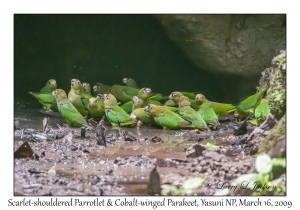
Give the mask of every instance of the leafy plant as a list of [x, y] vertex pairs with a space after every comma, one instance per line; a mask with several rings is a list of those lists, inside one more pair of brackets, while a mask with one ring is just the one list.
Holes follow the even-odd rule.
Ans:
[[202, 184], [205, 180], [205, 179], [198, 177], [200, 178], [195, 178], [186, 180], [182, 185], [183, 186], [179, 189], [175, 186], [164, 184], [160, 187], [162, 188], [161, 195], [165, 195], [163, 196], [170, 195], [191, 195], [193, 194], [193, 190], [197, 188], [202, 185]]
[[[252, 195], [269, 195], [283, 193], [285, 192], [285, 186], [278, 186], [282, 180], [280, 178], [273, 180], [273, 174], [272, 169], [276, 166], [280, 166], [286, 168], [286, 158], [279, 158], [271, 159], [269, 155], [265, 154], [259, 154], [256, 159], [255, 166], [257, 173], [251, 173], [243, 175], [237, 178], [232, 184], [239, 186], [244, 187], [253, 191]], [[213, 195], [227, 195], [230, 191], [219, 190]], [[247, 185], [244, 183], [248, 183]]]

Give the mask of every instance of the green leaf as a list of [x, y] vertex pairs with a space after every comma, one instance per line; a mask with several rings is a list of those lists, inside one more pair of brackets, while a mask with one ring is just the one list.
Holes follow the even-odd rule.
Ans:
[[272, 159], [272, 165], [275, 166], [281, 166], [285, 168], [286, 166], [286, 158], [276, 158]]
[[219, 196], [224, 196], [229, 194], [230, 190], [228, 189], [220, 189], [222, 190], [218, 190], [213, 194]]
[[264, 174], [269, 173], [272, 169], [272, 162], [270, 156], [266, 154], [262, 154], [257, 156], [255, 166], [258, 173], [260, 173]]
[[214, 148], [219, 149], [220, 147], [221, 146], [217, 146], [208, 142], [206, 144], [207, 149], [208, 148]]
[[200, 186], [201, 186], [201, 185], [204, 181], [206, 179], [200, 178], [195, 178], [187, 180], [183, 183], [182, 188], [187, 189], [194, 189]]
[[162, 188], [161, 193], [163, 195], [168, 195], [169, 193], [177, 191], [177, 188], [175, 186], [164, 184], [165, 185], [161, 185], [161, 190]]

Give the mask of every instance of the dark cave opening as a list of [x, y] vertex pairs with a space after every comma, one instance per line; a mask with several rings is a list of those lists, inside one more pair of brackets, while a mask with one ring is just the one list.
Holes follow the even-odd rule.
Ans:
[[162, 26], [154, 16], [150, 15], [66, 15], [60, 14], [34, 15], [16, 14], [14, 18], [14, 100], [29, 100], [37, 102], [27, 91], [38, 91], [48, 79], [53, 78], [57, 80], [58, 88], [62, 88], [68, 93], [70, 89], [70, 79], [75, 78], [92, 85], [96, 82], [110, 85], [119, 84], [123, 85], [122, 81], [123, 77], [131, 77], [135, 79], [140, 87], [149, 87], [154, 91], [168, 95], [173, 91], [195, 91], [203, 93], [208, 98], [215, 101], [237, 103], [239, 99], [233, 95], [224, 94], [219, 81], [223, 81], [236, 91], [235, 81], [239, 80], [239, 76], [227, 75], [216, 75], [223, 79], [216, 80], [214, 75], [207, 70], [200, 69], [193, 64], [176, 44], [168, 38]]

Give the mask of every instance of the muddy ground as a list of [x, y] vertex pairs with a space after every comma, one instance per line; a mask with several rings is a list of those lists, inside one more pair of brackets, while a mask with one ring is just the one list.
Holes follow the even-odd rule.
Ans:
[[[146, 126], [142, 125], [139, 129], [135, 128], [121, 128], [121, 133], [127, 131], [129, 135], [125, 138], [117, 137], [118, 131], [111, 127], [109, 123], [105, 123], [106, 131], [107, 147], [98, 146], [96, 138], [95, 129], [88, 130], [82, 140], [80, 128], [69, 128], [60, 116], [51, 116], [46, 132], [42, 133], [42, 122], [46, 115], [41, 113], [38, 108], [31, 108], [30, 104], [16, 103], [14, 115], [15, 120], [14, 143], [14, 151], [27, 141], [37, 157], [14, 158], [14, 191], [15, 195], [145, 195], [149, 195], [148, 185], [150, 181], [150, 172], [157, 166], [161, 184], [168, 184], [180, 188], [183, 182], [189, 178], [198, 177], [205, 177], [205, 182], [194, 191], [194, 195], [212, 195], [220, 188], [230, 186], [230, 182], [243, 174], [253, 172], [256, 154], [261, 142], [269, 132], [269, 126], [258, 129], [248, 124], [246, 133], [238, 136], [232, 135], [241, 122], [237, 123], [232, 115], [227, 116], [220, 119], [221, 126], [217, 130], [208, 132], [202, 132], [190, 130], [169, 130], [165, 131], [160, 128]], [[231, 189], [230, 194], [235, 195], [246, 195], [251, 194], [251, 190], [235, 190]], [[207, 143], [217, 145], [219, 148], [208, 148]], [[39, 135], [47, 135], [48, 139], [44, 141]]]

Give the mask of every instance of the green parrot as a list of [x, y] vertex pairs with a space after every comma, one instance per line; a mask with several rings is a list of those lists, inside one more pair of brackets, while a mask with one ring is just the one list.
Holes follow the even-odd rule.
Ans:
[[263, 84], [260, 89], [257, 93], [248, 97], [241, 102], [237, 105], [236, 113], [237, 113], [240, 119], [244, 119], [248, 117], [251, 113], [253, 113], [255, 109], [260, 103], [267, 89], [267, 82]]
[[100, 83], [95, 83], [95, 85], [93, 87], [93, 96], [96, 97], [98, 93], [99, 94], [109, 94], [111, 89], [111, 86]]
[[132, 100], [132, 97], [137, 95], [139, 91], [139, 89], [133, 88], [128, 86], [114, 85], [111, 88], [111, 94], [115, 96], [119, 102], [125, 103]]
[[60, 113], [66, 121], [69, 126], [81, 126], [90, 127], [83, 116], [81, 115], [67, 97], [67, 96], [64, 90], [60, 89], [58, 89], [52, 92], [52, 93], [55, 98], [56, 98], [58, 109]]
[[216, 114], [212, 108], [210, 107], [200, 107], [198, 110], [198, 112], [209, 127], [211, 127], [215, 128], [220, 125], [219, 120], [218, 122], [218, 118]]
[[131, 119], [139, 121], [137, 120], [140, 120], [143, 124], [156, 125], [157, 125], [154, 120], [152, 116], [148, 113], [146, 112], [144, 108], [138, 108], [134, 110], [133, 110], [130, 116]]
[[[169, 100], [173, 100], [176, 107], [177, 106], [179, 105], [179, 100], [181, 96], [185, 96], [180, 92], [176, 91], [174, 92], [172, 92], [169, 96]], [[194, 99], [192, 99], [190, 100], [191, 106], [193, 109], [197, 109], [197, 107], [196, 103]], [[171, 104], [171, 102], [168, 103]], [[165, 104], [166, 106], [166, 103]]]
[[50, 109], [55, 112], [58, 112], [58, 109], [55, 97], [51, 94], [53, 93], [37, 94], [39, 93], [28, 92], [32, 95], [36, 98], [37, 98], [40, 103], [47, 109]]
[[136, 120], [134, 120], [130, 119], [130, 117], [123, 109], [118, 106], [116, 98], [111, 94], [104, 94], [104, 102], [106, 117], [111, 123], [113, 127], [114, 127], [118, 126], [118, 122], [119, 122], [121, 127], [124, 127], [136, 124]]
[[167, 100], [164, 104], [164, 106], [176, 107], [177, 106], [173, 100], [171, 99]]
[[190, 99], [194, 100], [196, 95], [197, 94], [189, 92], [181, 91], [181, 93], [185, 96], [186, 96]]
[[255, 118], [258, 119], [256, 120], [261, 119], [265, 117], [269, 114], [270, 114], [270, 107], [267, 100], [262, 99], [262, 100], [260, 104], [260, 105], [257, 106], [255, 110]]
[[87, 83], [82, 83], [81, 88], [81, 94], [85, 99], [90, 100], [88, 99], [92, 97], [91, 92], [91, 88], [89, 84]]
[[46, 83], [44, 87], [38, 93], [30, 92], [29, 93], [36, 98], [37, 98], [40, 103], [47, 109], [52, 109], [50, 110], [54, 111], [58, 112], [57, 104], [55, 98], [52, 94], [52, 93], [57, 87], [56, 80], [52, 79], [49, 79]]
[[125, 85], [133, 88], [139, 89], [139, 88], [136, 83], [136, 81], [132, 78], [128, 77], [123, 79], [123, 83], [125, 83]]
[[[124, 82], [126, 86], [131, 87], [136, 89], [140, 89], [137, 85], [135, 80], [132, 78], [128, 77], [123, 79], [123, 84]], [[155, 101], [154, 103], [157, 104], [161, 105], [160, 104], [160, 103], [155, 102], [158, 101], [159, 101], [163, 99], [163, 98], [162, 94], [156, 93], [152, 93], [151, 96], [151, 101]], [[143, 100], [145, 101], [142, 97], [138, 96]]]
[[171, 129], [189, 129], [193, 128], [192, 123], [187, 121], [182, 118], [177, 114], [168, 109], [164, 109], [158, 106], [153, 104], [149, 104], [143, 109], [147, 112], [151, 114], [154, 119], [155, 122], [162, 127], [163, 127], [164, 130]]
[[126, 113], [130, 114], [132, 111], [133, 106], [133, 102], [131, 101], [129, 101], [125, 103], [120, 106]]
[[[137, 95], [138, 96], [133, 96], [132, 100], [127, 102], [120, 106], [120, 107], [128, 113], [131, 113], [133, 109], [145, 107], [149, 103], [149, 99], [151, 90], [150, 88], [143, 88], [141, 89], [140, 89]], [[135, 107], [134, 108], [134, 103], [136, 103]]]
[[84, 99], [84, 98], [81, 94], [81, 82], [77, 79], [72, 79], [71, 82], [71, 89], [69, 93], [68, 94], [68, 98], [74, 106], [83, 116], [87, 116], [88, 114], [87, 108], [88, 100]]
[[51, 92], [57, 89], [57, 84], [55, 79], [49, 79], [46, 83], [44, 87], [39, 91], [39, 94], [42, 94], [53, 93]]
[[195, 98], [196, 104], [198, 108], [196, 109], [198, 109], [201, 107], [211, 107], [215, 112], [217, 116], [220, 116], [225, 115], [236, 110], [236, 106], [235, 106], [231, 104], [220, 103], [207, 100], [203, 94], [197, 94]]
[[95, 97], [91, 97], [89, 100], [89, 103], [87, 108], [89, 112], [89, 115], [94, 119], [104, 119], [105, 117], [104, 99], [102, 95], [100, 94], [99, 93], [95, 99]]
[[209, 131], [209, 128], [207, 127], [206, 123], [202, 118], [200, 114], [192, 108], [191, 107], [190, 101], [188, 97], [186, 96], [181, 96], [179, 100], [179, 113], [182, 118], [192, 123], [192, 127], [195, 129], [197, 129], [205, 131]]

